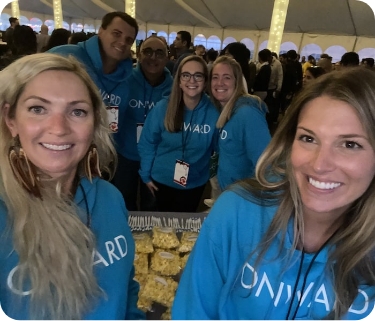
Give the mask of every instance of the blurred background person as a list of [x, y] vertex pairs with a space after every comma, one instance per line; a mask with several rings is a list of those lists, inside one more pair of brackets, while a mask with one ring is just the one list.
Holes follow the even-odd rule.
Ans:
[[41, 50], [44, 52], [49, 50], [55, 47], [68, 44], [68, 40], [71, 34], [71, 32], [63, 28], [57, 28], [59, 29], [54, 29], [49, 39], [47, 45]]
[[42, 24], [40, 33], [36, 35], [37, 41], [37, 53], [42, 52], [42, 49], [47, 46], [48, 42], [50, 37], [48, 33], [48, 27], [44, 24]]
[[322, 67], [314, 66], [313, 66], [306, 69], [303, 79], [303, 86], [305, 86], [312, 81], [317, 78], [321, 76], [326, 73], [324, 69]]
[[239, 42], [234, 42], [227, 45], [222, 51], [225, 55], [230, 57], [236, 60], [240, 65], [243, 77], [243, 84], [246, 92], [248, 93], [252, 90], [252, 85], [250, 82], [250, 78], [254, 77], [254, 80], [256, 75], [251, 75], [249, 64], [250, 58], [250, 51], [243, 43]]
[[76, 33], [71, 33], [71, 34], [68, 39], [68, 44], [78, 44], [80, 42], [86, 41], [88, 38], [85, 32], [74, 32]]

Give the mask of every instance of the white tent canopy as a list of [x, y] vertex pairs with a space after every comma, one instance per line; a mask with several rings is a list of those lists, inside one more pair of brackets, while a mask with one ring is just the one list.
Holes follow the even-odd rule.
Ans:
[[[230, 41], [242, 41], [254, 52], [267, 46], [268, 35], [274, 0], [136, 0], [136, 17], [140, 24], [139, 40], [154, 32], [165, 36], [169, 41], [173, 41], [177, 31], [182, 30], [190, 31], [195, 44], [202, 43], [207, 47], [221, 48]], [[335, 60], [345, 52], [354, 50], [361, 53], [367, 57], [375, 57], [375, 23], [374, 12], [366, 3], [356, 0], [290, 0], [282, 42], [281, 51], [295, 49], [303, 55], [326, 53], [332, 54]], [[93, 32], [99, 27], [101, 18], [107, 11], [102, 8], [124, 11], [125, 5], [123, 0], [62, 0], [62, 4], [64, 21], [69, 25], [75, 24], [87, 31], [89, 25]], [[52, 0], [19, 0], [20, 13], [28, 19], [37, 18], [43, 21], [53, 20]], [[10, 15], [11, 9], [10, 4], [2, 12]]]

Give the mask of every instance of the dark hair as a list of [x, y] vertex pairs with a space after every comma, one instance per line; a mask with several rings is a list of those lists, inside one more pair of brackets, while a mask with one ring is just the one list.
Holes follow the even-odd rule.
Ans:
[[321, 67], [317, 66], [311, 66], [306, 69], [306, 71], [309, 71], [315, 79], [316, 78], [317, 78], [322, 75], [325, 74], [325, 70]]
[[374, 58], [364, 58], [364, 61], [366, 61], [367, 65], [371, 67], [375, 66], [374, 65]]
[[118, 11], [114, 11], [116, 12], [111, 12], [106, 14], [102, 19], [101, 27], [104, 29], [106, 29], [111, 23], [114, 18], [118, 17], [135, 29], [135, 39], [136, 37], [139, 29], [137, 21], [132, 17], [128, 14], [124, 12]]
[[176, 33], [181, 36], [181, 42], [185, 42], [186, 40], [186, 47], [189, 48], [191, 44], [191, 36], [190, 32], [186, 31], [180, 31]]
[[11, 24], [17, 21], [19, 19], [15, 17], [10, 17], [9, 20], [10, 25]]
[[289, 50], [288, 52], [287, 50], [286, 56], [287, 54], [287, 59], [292, 60], [293, 60], [293, 61], [297, 59], [297, 52], [294, 50]]
[[310, 55], [308, 56], [308, 60], [314, 60], [315, 59], [314, 56]]
[[86, 41], [88, 39], [86, 33], [84, 32], [78, 32], [71, 34], [70, 40], [70, 44], [76, 44], [80, 42]]
[[13, 44], [15, 52], [13, 53], [16, 55], [26, 55], [33, 54], [37, 52], [37, 42], [36, 35], [31, 27], [24, 25], [19, 25], [14, 28], [13, 37]]
[[211, 61], [215, 61], [218, 56], [218, 51], [217, 51], [212, 48], [210, 49], [206, 52], [208, 60]]
[[341, 61], [341, 65], [346, 66], [354, 66], [359, 65], [360, 60], [359, 59], [359, 55], [355, 52], [346, 52], [342, 57], [340, 63]]
[[275, 57], [276, 58], [278, 58], [278, 56], [276, 52], [271, 52], [271, 55]]
[[272, 55], [270, 50], [268, 49], [264, 49], [258, 52], [258, 57], [264, 62], [271, 62], [272, 60]]
[[229, 44], [223, 49], [223, 53], [225, 54], [227, 52], [232, 55], [235, 60], [240, 64], [243, 75], [245, 79], [249, 86], [250, 74], [250, 69], [249, 65], [250, 55], [250, 51], [246, 46], [246, 45], [240, 42], [234, 42]]
[[43, 51], [47, 51], [52, 48], [63, 45], [68, 44], [68, 40], [71, 34], [71, 32], [63, 28], [57, 28], [59, 29], [54, 29], [49, 39], [47, 44], [43, 50]]

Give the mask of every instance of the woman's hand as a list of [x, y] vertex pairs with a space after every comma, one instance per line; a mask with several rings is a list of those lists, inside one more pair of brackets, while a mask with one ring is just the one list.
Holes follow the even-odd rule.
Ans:
[[155, 191], [158, 191], [158, 189], [156, 185], [151, 181], [145, 184], [147, 185], [147, 186], [151, 192], [154, 197], [155, 197]]

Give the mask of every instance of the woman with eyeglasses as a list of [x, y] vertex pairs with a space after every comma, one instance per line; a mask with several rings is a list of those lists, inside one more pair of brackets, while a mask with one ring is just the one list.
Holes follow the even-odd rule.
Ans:
[[266, 111], [266, 105], [261, 101], [259, 97], [247, 94], [243, 88], [242, 79], [242, 71], [238, 62], [233, 58], [226, 56], [221, 56], [214, 63], [210, 74], [209, 83], [209, 87], [210, 95], [216, 106], [222, 110], [216, 126], [220, 131], [220, 136], [218, 145], [219, 155], [218, 171], [217, 177], [221, 191], [225, 189], [231, 184], [238, 180], [254, 176], [256, 162], [270, 141], [270, 135], [265, 117]]
[[141, 161], [141, 167], [139, 173], [143, 181], [155, 196], [158, 210], [165, 212], [195, 212], [198, 206], [206, 184], [209, 178], [209, 168], [210, 158], [215, 148], [218, 137], [218, 131], [215, 126], [219, 116], [219, 112], [204, 92], [206, 87], [208, 76], [207, 66], [204, 60], [198, 56], [187, 56], [180, 64], [174, 80], [170, 97], [158, 102], [150, 112], [145, 122], [138, 145], [138, 149]]

